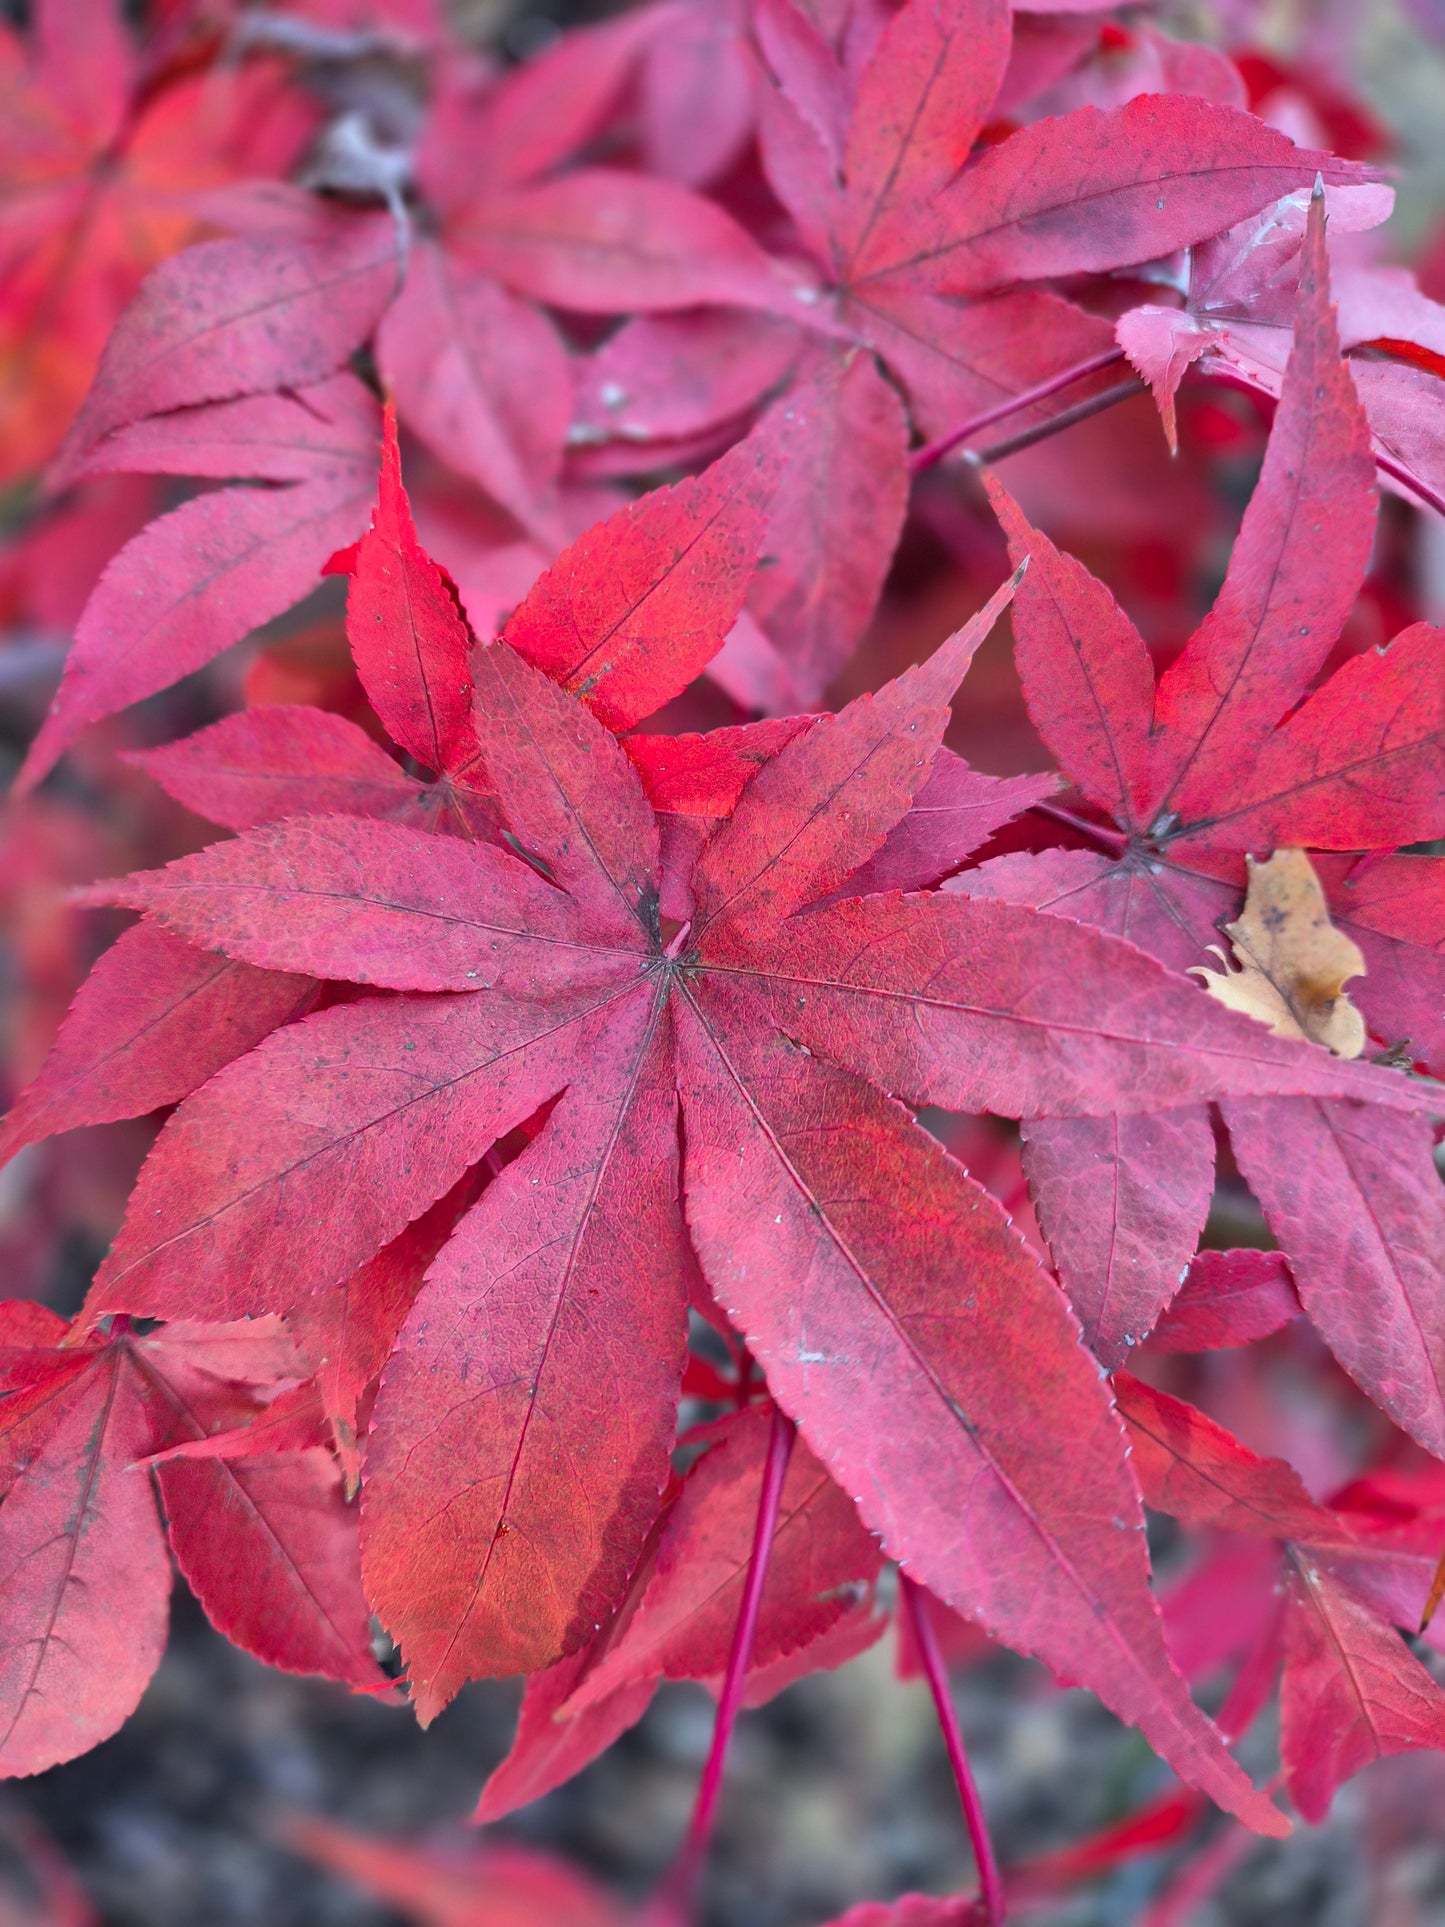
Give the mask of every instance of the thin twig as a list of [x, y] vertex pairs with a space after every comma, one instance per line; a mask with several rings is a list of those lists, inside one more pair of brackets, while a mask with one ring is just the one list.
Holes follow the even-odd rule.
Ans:
[[1146, 390], [1144, 383], [1135, 377], [1131, 377], [1004, 441], [983, 450], [965, 452], [965, 459], [979, 466], [988, 466], [1051, 437]]
[[989, 1927], [1002, 1927], [1007, 1909], [1003, 1882], [952, 1701], [947, 1674], [937, 1639], [918, 1587], [907, 1573], [899, 1570], [902, 1598], [930, 1689], [953, 1773], [977, 1866], [984, 1917]]
[[919, 448], [909, 459], [910, 472], [916, 475], [937, 464], [962, 443], [984, 429], [1049, 397], [1067, 387], [1123, 360], [1123, 350], [1115, 346], [1061, 372], [971, 418], [951, 431]]
[[645, 1919], [653, 1927], [669, 1927], [688, 1921], [708, 1847], [722, 1785], [726, 1755], [744, 1691], [779, 1512], [782, 1492], [795, 1434], [793, 1424], [775, 1404], [747, 1574], [718, 1705], [710, 1750], [699, 1787], [687, 1836]]

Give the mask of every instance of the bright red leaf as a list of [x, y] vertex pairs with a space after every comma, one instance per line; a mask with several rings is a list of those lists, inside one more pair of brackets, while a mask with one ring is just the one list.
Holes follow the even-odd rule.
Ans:
[[[16, 924], [0, 1155], [105, 1120], [102, 1139], [31, 1150], [7, 1178], [0, 1237], [16, 1291], [62, 1291], [79, 1254], [112, 1237], [152, 1111], [168, 1118], [76, 1326], [23, 1299], [0, 1304], [0, 1580], [14, 1624], [0, 1663], [0, 1771], [35, 1771], [114, 1730], [159, 1656], [172, 1559], [217, 1627], [264, 1661], [435, 1713], [472, 1677], [525, 1674], [517, 1738], [477, 1809], [494, 1820], [575, 1775], [641, 1717], [661, 1680], [698, 1680], [720, 1705], [691, 1831], [657, 1909], [687, 1911], [736, 1712], [869, 1648], [888, 1627], [886, 1557], [903, 1567], [914, 1629], [965, 1665], [1002, 1640], [1100, 1694], [1192, 1788], [1034, 1872], [1037, 1892], [1187, 1829], [1207, 1796], [1266, 1834], [1285, 1822], [1230, 1758], [1281, 1677], [1283, 1782], [1310, 1818], [1369, 1760], [1445, 1742], [1440, 1691], [1405, 1642], [1438, 1591], [1445, 1520], [1445, 1453], [1441, 1190], [1432, 1128], [1445, 1049], [1445, 833], [1441, 634], [1422, 624], [1416, 524], [1375, 485], [1445, 503], [1442, 311], [1368, 251], [1392, 191], [1276, 131], [1320, 121], [1350, 154], [1385, 150], [1312, 76], [1090, 13], [1019, 14], [996, 0], [656, 0], [508, 65], [451, 44], [434, 0], [296, 0], [290, 12], [101, 7], [37, 0], [25, 40], [2, 33], [0, 391], [22, 483], [70, 426], [48, 498], [17, 495], [0, 572], [0, 696], [31, 718], [76, 636], [21, 787], [70, 750], [62, 794], [18, 806], [0, 834], [0, 897]], [[1303, 845], [1341, 934], [1365, 1055], [1348, 1063], [1228, 1011], [1188, 975], [1237, 914], [1246, 865]], [[364, 1845], [312, 1828], [310, 1849], [421, 1919], [616, 1922], [613, 1903], [535, 1858]], [[1193, 365], [1279, 399], [1262, 473], [1207, 618], [1253, 415], [1177, 390]], [[1001, 572], [959, 449], [1006, 468], [993, 498], [1021, 575], [939, 648]], [[1211, 1892], [1248, 1843], [1226, 1826], [1159, 1893], [1161, 1923]], [[324, 584], [344, 574], [347, 615], [257, 636], [255, 665], [209, 664]], [[1175, 1513], [1187, 1562], [1154, 1602], [1141, 1499]], [[912, 1895], [846, 1921], [983, 1921], [992, 1901]], [[1001, 637], [953, 718], [953, 691], [1010, 591], [1025, 717]], [[1129, 363], [1203, 460], [1133, 459], [1151, 412]], [[1118, 1370], [1152, 1332], [1151, 1373], [1198, 1388], [1242, 1435]], [[94, 967], [81, 906], [120, 903], [143, 916]], [[989, 768], [1029, 769], [1041, 734], [1060, 773], [990, 777], [941, 746], [947, 729]], [[193, 824], [131, 771], [231, 835], [191, 855]], [[376, 1618], [400, 1648], [395, 1686], [372, 1652]], [[985, 1895], [993, 1855], [964, 1798]], [[839, 682], [874, 694], [815, 715]], [[1119, 581], [1126, 611], [1066, 548]], [[1292, 1319], [1306, 1312], [1354, 1384]]]

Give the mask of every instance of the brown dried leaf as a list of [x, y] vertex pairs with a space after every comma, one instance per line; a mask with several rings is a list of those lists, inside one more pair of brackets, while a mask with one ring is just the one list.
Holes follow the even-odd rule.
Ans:
[[1314, 1040], [1342, 1058], [1358, 1058], [1365, 1044], [1365, 1023], [1342, 987], [1348, 979], [1365, 974], [1365, 959], [1355, 943], [1332, 927], [1322, 887], [1305, 851], [1281, 848], [1263, 863], [1248, 857], [1249, 878], [1245, 906], [1239, 919], [1225, 926], [1239, 969], [1234, 970], [1218, 949], [1223, 971], [1197, 965], [1193, 970], [1217, 1001], [1267, 1024], [1277, 1036]]

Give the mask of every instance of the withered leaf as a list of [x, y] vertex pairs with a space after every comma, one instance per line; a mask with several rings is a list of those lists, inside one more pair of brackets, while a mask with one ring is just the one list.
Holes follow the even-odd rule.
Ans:
[[1366, 974], [1365, 958], [1356, 944], [1332, 925], [1321, 884], [1305, 850], [1285, 848], [1263, 862], [1247, 857], [1249, 883], [1241, 918], [1225, 925], [1239, 969], [1232, 969], [1216, 946], [1224, 970], [1195, 965], [1192, 969], [1215, 999], [1264, 1023], [1278, 1036], [1313, 1040], [1343, 1059], [1359, 1057], [1365, 1042], [1365, 1023], [1343, 987], [1348, 980]]

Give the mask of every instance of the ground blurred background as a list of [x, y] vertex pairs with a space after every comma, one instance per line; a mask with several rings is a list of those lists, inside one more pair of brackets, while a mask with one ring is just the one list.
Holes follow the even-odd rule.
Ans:
[[[117, 1737], [80, 1761], [8, 1790], [0, 1804], [0, 1839], [20, 1815], [39, 1817], [106, 1922], [126, 1927], [383, 1927], [401, 1917], [285, 1848], [285, 1825], [296, 1813], [320, 1813], [364, 1833], [413, 1840], [459, 1833], [483, 1775], [507, 1747], [516, 1695], [508, 1686], [474, 1686], [424, 1735], [406, 1713], [268, 1671], [218, 1638], [187, 1599], [178, 1597], [171, 1649], [139, 1712]], [[706, 1920], [714, 1927], [804, 1927], [865, 1896], [967, 1889], [971, 1865], [930, 1703], [922, 1682], [895, 1680], [890, 1640], [836, 1675], [814, 1677], [743, 1720], [734, 1742], [725, 1805], [706, 1890]], [[1413, 1757], [1382, 1763], [1340, 1793], [1330, 1822], [1281, 1845], [1236, 1840], [1244, 1855], [1214, 1897], [1177, 1919], [1206, 1927], [1376, 1927], [1445, 1921], [1445, 1846], [1393, 1851], [1394, 1839], [1445, 1806], [1445, 1762]], [[1169, 1786], [1147, 1747], [1081, 1693], [1058, 1691], [1030, 1664], [1002, 1654], [958, 1675], [955, 1694], [1004, 1865], [1063, 1847]], [[665, 1688], [642, 1724], [598, 1764], [499, 1831], [569, 1855], [630, 1896], [643, 1896], [679, 1841], [710, 1735], [711, 1703], [699, 1688]], [[1150, 1855], [1073, 1897], [1020, 1911], [1056, 1927], [1131, 1927], [1168, 1883], [1170, 1855]]]

